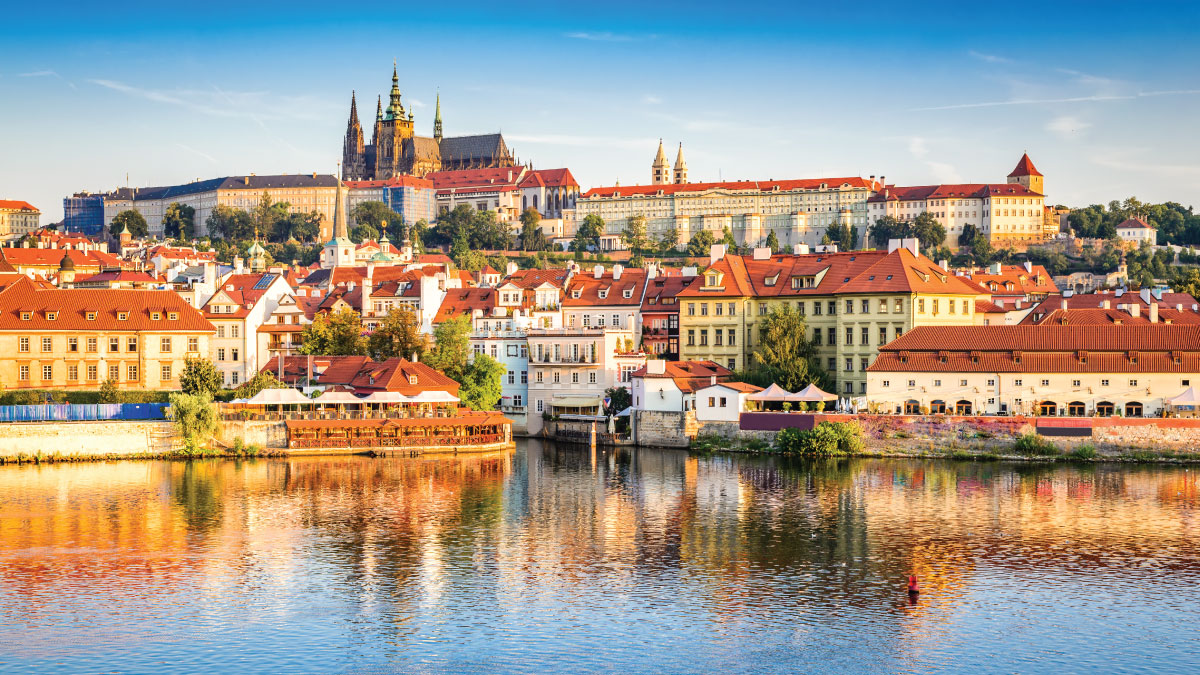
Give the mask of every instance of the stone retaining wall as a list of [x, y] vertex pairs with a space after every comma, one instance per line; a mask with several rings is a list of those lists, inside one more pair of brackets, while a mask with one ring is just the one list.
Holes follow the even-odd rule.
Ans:
[[46, 422], [0, 423], [0, 457], [13, 460], [19, 456], [54, 455], [69, 457], [135, 456], [168, 453], [177, 446], [172, 423], [164, 421], [89, 421], [71, 422], [54, 421]]
[[252, 421], [228, 420], [222, 422], [216, 437], [219, 442], [227, 446], [231, 445], [240, 437], [245, 445], [256, 445], [266, 448], [280, 450], [287, 449], [287, 434], [285, 421]]

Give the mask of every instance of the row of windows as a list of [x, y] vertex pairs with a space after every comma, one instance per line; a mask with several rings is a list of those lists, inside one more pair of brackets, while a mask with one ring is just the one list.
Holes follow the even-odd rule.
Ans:
[[[86, 353], [99, 353], [100, 337], [87, 337], [83, 339], [82, 345]], [[160, 337], [159, 346], [159, 353], [172, 353], [175, 344], [173, 338], [169, 336]], [[66, 338], [66, 351], [71, 354], [80, 352], [81, 341], [79, 337], [72, 336]], [[33, 342], [33, 338], [21, 335], [18, 339], [18, 352], [23, 353], [30, 353]], [[40, 351], [44, 353], [54, 351], [54, 338], [50, 336], [42, 336], [39, 340]], [[120, 337], [108, 337], [107, 342], [107, 352], [116, 353], [121, 351], [122, 342]], [[125, 339], [125, 350], [129, 353], [137, 353], [139, 345], [139, 338], [130, 336]], [[199, 337], [187, 337], [187, 352], [199, 352]]]
[[[561, 384], [562, 380], [562, 373], [556, 370], [551, 372], [551, 382], [554, 384]], [[539, 370], [535, 372], [535, 382], [539, 384], [545, 383], [545, 371]], [[572, 384], [579, 384], [581, 380], [579, 372], [571, 372], [570, 380]], [[597, 384], [597, 373], [593, 371], [588, 373], [588, 384]], [[526, 383], [527, 377], [525, 371], [522, 371], [522, 383]], [[512, 375], [510, 370], [510, 385]]]
[[[1012, 385], [1016, 387], [1024, 387], [1023, 378], [1018, 378], [1013, 380]], [[1139, 386], [1139, 379], [1128, 379], [1128, 386], [1135, 388]], [[1081, 387], [1083, 382], [1079, 379], [1071, 379], [1071, 387]], [[1043, 378], [1039, 380], [1039, 385], [1045, 387], [1050, 386], [1050, 379]], [[909, 379], [906, 386], [911, 389], [917, 386], [917, 379]], [[1110, 387], [1110, 379], [1100, 379], [1100, 387]], [[937, 387], [942, 387], [942, 379], [932, 379], [932, 386]], [[994, 378], [990, 378], [986, 380], [986, 387], [994, 387], [996, 382]], [[959, 379], [959, 387], [968, 387], [968, 379]], [[881, 387], [888, 389], [891, 385], [889, 380], [881, 380]], [[1186, 387], [1190, 386], [1190, 379], [1182, 379], [1181, 386]]]
[[[82, 372], [79, 365], [72, 364], [66, 366], [66, 378], [68, 382], [80, 381], [81, 371], [85, 376], [87, 382], [99, 382], [99, 367], [95, 365], [84, 365]], [[139, 364], [126, 364], [125, 368], [126, 376], [126, 381], [138, 382], [140, 373]], [[54, 380], [54, 364], [40, 365], [41, 380], [46, 382]], [[121, 368], [120, 364], [110, 364], [107, 369], [108, 380], [120, 381]], [[30, 381], [31, 373], [31, 365], [18, 365], [18, 380], [24, 382]], [[173, 369], [171, 364], [162, 364], [159, 377], [164, 381], [173, 379]]]
[[[712, 329], [714, 346], [737, 346], [737, 330], [731, 328], [724, 331], [717, 329]], [[709, 346], [709, 329], [698, 329], [699, 337], [699, 346]], [[697, 346], [696, 338], [697, 329], [687, 329], [687, 346]]]
[[[240, 327], [235, 324], [229, 326], [228, 337], [233, 338], [240, 338]], [[226, 338], [226, 326], [222, 325], [217, 325], [217, 331], [216, 338]]]

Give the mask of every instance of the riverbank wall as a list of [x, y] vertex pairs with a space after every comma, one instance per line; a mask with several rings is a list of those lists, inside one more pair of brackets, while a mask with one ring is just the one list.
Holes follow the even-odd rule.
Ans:
[[52, 422], [24, 422], [0, 424], [0, 460], [13, 461], [17, 459], [54, 456], [84, 458], [135, 457], [167, 454], [178, 449], [179, 443], [172, 423], [164, 421], [133, 421], [108, 420], [104, 421]]

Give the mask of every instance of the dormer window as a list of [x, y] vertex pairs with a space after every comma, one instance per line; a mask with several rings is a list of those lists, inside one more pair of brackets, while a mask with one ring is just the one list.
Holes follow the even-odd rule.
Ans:
[[151, 315], [152, 320], [156, 321], [161, 320], [161, 316], [162, 316], [160, 312], [152, 312]]
[[124, 321], [128, 319], [128, 312], [118, 312], [118, 320]]
[[173, 321], [178, 320], [179, 316], [177, 312], [171, 312], [168, 314], [168, 318]]
[[773, 275], [765, 278], [764, 282], [766, 286], [771, 287], [775, 286], [779, 278], [779, 274], [778, 272]]
[[598, 292], [598, 297], [601, 299], [606, 299], [608, 294], [608, 289], [600, 289]]
[[410, 385], [414, 385], [414, 386], [418, 384], [418, 377], [415, 375], [409, 375], [408, 377], [408, 381]]
[[92, 321], [96, 320], [98, 314], [94, 311], [88, 311], [86, 314], [86, 318], [88, 321]]
[[23, 311], [22, 313], [21, 311], [21, 319], [25, 321], [28, 321], [32, 319], [32, 312], [27, 311]]
[[577, 299], [581, 297], [581, 290], [577, 288], [572, 291], [572, 298], [573, 298]]
[[53, 321], [57, 319], [58, 313], [59, 312], [47, 312], [46, 315], [47, 320]]
[[625, 289], [623, 292], [623, 297], [629, 299], [627, 298], [632, 298], [633, 293], [633, 289]]

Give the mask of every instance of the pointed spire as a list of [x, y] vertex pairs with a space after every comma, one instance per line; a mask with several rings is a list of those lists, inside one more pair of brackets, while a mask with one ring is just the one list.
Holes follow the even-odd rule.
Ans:
[[377, 112], [376, 121], [382, 121], [383, 117], [383, 111], [381, 99], [381, 95], [377, 99]]
[[652, 164], [652, 184], [657, 185], [666, 184], [670, 182], [670, 166], [665, 155], [662, 139], [660, 137], [660, 141], [655, 158]]
[[443, 136], [443, 128], [440, 110], [440, 90], [437, 94], [435, 106], [435, 115], [433, 133], [433, 137], [440, 142]]
[[390, 102], [387, 111], [387, 115], [385, 119], [398, 119], [403, 120], [405, 113], [401, 100], [401, 93], [398, 86], [398, 73], [395, 60], [394, 58], [393, 69], [392, 86], [389, 95]]
[[681, 168], [686, 169], [686, 164], [683, 153], [682, 148], [682, 143], [680, 143], [678, 149], [677, 158], [675, 162], [674, 167], [677, 171]]
[[351, 107], [350, 118], [349, 122], [352, 127], [360, 125], [357, 112], [356, 103], [356, 92], [352, 90], [352, 100]]

